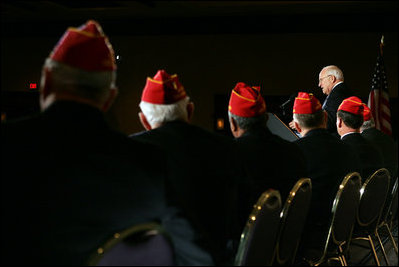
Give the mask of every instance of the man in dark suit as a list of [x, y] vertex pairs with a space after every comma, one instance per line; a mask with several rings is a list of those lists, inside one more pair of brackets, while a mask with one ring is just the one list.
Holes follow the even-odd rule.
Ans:
[[[326, 111], [328, 116], [327, 127], [327, 131], [335, 136], [339, 138], [337, 131], [336, 124], [336, 114], [338, 107], [344, 99], [353, 95], [351, 91], [347, 88], [344, 82], [344, 77], [343, 73], [341, 69], [334, 65], [330, 65], [325, 67], [320, 71], [319, 76], [318, 85], [322, 90], [323, 94], [327, 95], [322, 105], [322, 109]], [[294, 121], [292, 121], [288, 124], [291, 128], [296, 130], [294, 125]]]
[[295, 127], [303, 137], [295, 141], [304, 153], [307, 164], [307, 170], [312, 182], [312, 198], [306, 224], [303, 233], [299, 254], [310, 248], [322, 249], [327, 235], [333, 202], [337, 192], [339, 185], [347, 174], [355, 171], [360, 173], [360, 163], [356, 154], [350, 146], [345, 144], [339, 139], [334, 137], [326, 130], [327, 122], [327, 113], [323, 110], [319, 101], [311, 94], [300, 92], [294, 101], [293, 115]]
[[97, 249], [117, 232], [138, 223], [150, 221], [161, 221], [165, 212], [164, 186], [165, 166], [159, 165], [156, 169], [147, 158], [155, 159], [162, 156], [156, 148], [133, 141], [126, 136], [113, 130], [106, 124], [103, 113], [108, 110], [116, 93], [115, 82], [116, 66], [112, 47], [98, 23], [94, 21], [89, 21], [79, 28], [69, 28], [46, 60], [43, 68], [40, 92], [41, 113], [30, 118], [4, 124], [1, 128], [2, 134], [2, 263], [22, 265], [84, 265], [92, 253], [97, 253]]
[[[139, 117], [143, 125], [147, 131], [132, 135], [132, 139], [156, 145], [164, 150], [167, 154], [168, 176], [168, 200], [179, 209], [180, 218], [189, 220], [180, 228], [173, 219], [165, 226], [168, 231], [180, 233], [180, 237], [172, 237], [177, 251], [177, 263], [183, 265], [204, 265], [223, 264], [231, 260], [232, 256], [226, 248], [233, 237], [238, 240], [241, 229], [233, 225], [238, 221], [234, 218], [238, 214], [234, 210], [237, 205], [235, 196], [236, 192], [236, 179], [241, 176], [237, 169], [234, 142], [230, 138], [212, 133], [190, 123], [194, 105], [190, 100], [183, 86], [179, 81], [177, 75], [169, 75], [165, 70], [161, 70], [152, 78], [148, 78], [142, 94]], [[154, 162], [153, 158], [148, 160]]]
[[250, 212], [253, 206], [262, 193], [268, 189], [273, 188], [279, 191], [284, 202], [289, 192], [297, 181], [301, 178], [306, 177], [306, 165], [303, 154], [297, 145], [287, 141], [271, 133], [267, 126], [267, 121], [266, 104], [260, 92], [260, 87], [252, 87], [239, 81], [231, 93], [228, 109], [229, 119], [231, 131], [237, 142], [241, 161], [246, 173], [246, 181], [240, 190], [242, 195], [241, 200], [242, 207], [240, 223], [244, 223]]
[[322, 88], [322, 92], [327, 96], [322, 105], [322, 109], [326, 111], [328, 115], [327, 129], [330, 133], [337, 134], [336, 123], [336, 114], [338, 107], [344, 99], [353, 95], [351, 91], [347, 88], [344, 82], [344, 77], [343, 73], [336, 65], [330, 65], [325, 67], [320, 71], [319, 76], [319, 80], [318, 87]]
[[364, 120], [363, 124], [360, 129], [361, 131], [361, 135], [368, 141], [376, 146], [380, 150], [383, 157], [384, 167], [388, 169], [390, 173], [391, 177], [391, 190], [393, 185], [394, 181], [398, 174], [397, 172], [398, 168], [398, 148], [395, 142], [390, 136], [375, 128], [375, 124], [369, 108], [365, 103], [364, 106], [364, 112], [363, 116]]
[[360, 133], [360, 128], [363, 123], [363, 116], [364, 106], [362, 102], [358, 97], [353, 96], [343, 100], [338, 109], [337, 114], [337, 120], [336, 124], [338, 133], [341, 137], [342, 141], [352, 146], [358, 155], [361, 163], [362, 171], [361, 175], [363, 183], [372, 173], [383, 167], [383, 158], [380, 151], [373, 145], [366, 140]]

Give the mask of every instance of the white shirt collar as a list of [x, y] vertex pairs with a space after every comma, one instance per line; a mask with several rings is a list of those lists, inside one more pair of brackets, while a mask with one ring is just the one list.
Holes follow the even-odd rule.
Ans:
[[335, 87], [340, 84], [344, 82], [342, 81], [338, 82], [337, 85], [336, 83], [332, 89], [333, 91]]

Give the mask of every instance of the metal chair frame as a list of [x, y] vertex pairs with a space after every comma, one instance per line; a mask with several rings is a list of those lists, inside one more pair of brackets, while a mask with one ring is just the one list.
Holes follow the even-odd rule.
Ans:
[[[281, 197], [279, 191], [273, 189], [269, 189], [263, 193], [259, 198], [256, 204], [255, 204], [244, 229], [242, 233], [234, 264], [235, 266], [256, 265], [263, 265], [270, 266], [272, 262], [277, 235], [277, 231], [279, 224], [279, 216], [281, 209]], [[265, 262], [253, 262], [253, 259], [249, 260], [247, 255], [252, 252], [251, 242], [253, 241], [253, 236], [257, 234], [256, 229], [257, 231], [256, 224], [260, 222], [260, 217], [269, 205], [271, 206], [270, 211], [276, 213], [264, 218], [272, 222], [273, 227], [269, 228], [268, 232], [275, 236], [269, 240], [264, 240], [264, 242], [271, 242], [270, 247], [274, 248], [270, 253], [270, 259], [265, 259]]]
[[164, 235], [170, 242], [169, 237], [164, 230], [160, 224], [155, 222], [150, 222], [146, 223], [143, 223], [132, 226], [120, 232], [116, 233], [101, 246], [97, 248], [97, 249], [89, 258], [87, 262], [87, 266], [97, 266], [106, 253], [108, 252], [118, 244], [123, 241], [127, 238], [135, 234], [155, 235], [160, 234]]
[[[347, 266], [347, 261], [345, 256], [348, 250], [350, 241], [356, 218], [357, 210], [360, 199], [361, 178], [360, 174], [356, 172], [353, 172], [346, 175], [341, 183], [339, 187], [332, 205], [331, 214], [330, 225], [322, 254], [320, 258], [314, 261], [306, 259], [309, 265], [314, 266], [318, 266], [326, 262], [335, 261], [339, 262], [343, 266]], [[355, 190], [358, 194], [355, 198], [358, 202], [353, 204], [356, 204], [353, 216], [355, 217], [351, 226], [350, 224], [350, 230], [346, 240], [338, 241], [335, 236], [335, 226], [338, 220], [336, 216], [338, 210], [342, 204], [342, 199], [344, 191], [348, 186], [350, 181], [353, 181], [356, 190]]]
[[[395, 212], [397, 212], [398, 190], [398, 178], [396, 178], [391, 194], [391, 198], [387, 209], [383, 215], [382, 214], [380, 222], [376, 229], [375, 234], [379, 242], [385, 260], [388, 266], [389, 265], [390, 265], [385, 249], [378, 230], [381, 229], [385, 228], [392, 243], [395, 251], [398, 256], [398, 247], [393, 237], [391, 230], [392, 226], [392, 222], [394, 215]], [[396, 203], [396, 208], [395, 206]]]
[[[355, 237], [351, 240], [363, 240], [368, 241], [371, 251], [373, 254], [374, 260], [377, 266], [380, 266], [380, 262], [377, 254], [372, 236], [373, 234], [377, 236], [377, 231], [379, 223], [384, 206], [388, 193], [389, 187], [390, 175], [388, 169], [382, 168], [374, 172], [364, 183], [361, 189], [359, 209], [356, 222], [355, 231], [364, 232], [366, 236], [362, 236], [361, 233], [355, 233]], [[365, 206], [369, 206], [364, 204], [365, 195], [368, 191], [367, 190], [369, 185], [373, 180], [381, 176], [386, 178], [386, 190], [385, 195], [383, 201], [377, 211], [373, 216], [368, 222], [362, 222], [360, 218], [360, 207]], [[384, 248], [382, 246], [383, 253], [385, 254]]]
[[[275, 254], [273, 261], [273, 265], [294, 265], [295, 258], [300, 241], [300, 239], [305, 223], [310, 204], [312, 191], [312, 184], [310, 178], [300, 178], [296, 183], [291, 190], [286, 200], [280, 216], [281, 217], [280, 222], [279, 232], [276, 245]], [[303, 207], [302, 205], [303, 210], [304, 218], [302, 222], [296, 223], [296, 227], [300, 230], [297, 232], [300, 234], [291, 241], [295, 242], [294, 248], [289, 258], [283, 259], [280, 254], [282, 238], [287, 228], [288, 217], [292, 214], [293, 210], [293, 204], [301, 190], [305, 193], [309, 194]]]

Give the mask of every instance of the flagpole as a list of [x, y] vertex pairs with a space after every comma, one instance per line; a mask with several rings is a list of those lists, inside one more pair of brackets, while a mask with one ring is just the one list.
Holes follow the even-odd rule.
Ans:
[[383, 53], [384, 39], [384, 35], [382, 35], [380, 43], [380, 54], [382, 57]]

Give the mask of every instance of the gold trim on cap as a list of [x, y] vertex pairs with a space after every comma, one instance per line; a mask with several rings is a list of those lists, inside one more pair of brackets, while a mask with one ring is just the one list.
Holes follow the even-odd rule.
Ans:
[[312, 100], [309, 98], [302, 98], [296, 97], [296, 99], [301, 100]]
[[358, 102], [350, 99], [347, 99], [343, 100], [343, 102], [348, 101], [361, 105], [363, 105], [363, 103], [362, 102]]
[[239, 97], [243, 99], [248, 101], [253, 102], [255, 103], [259, 98], [259, 94], [256, 100], [251, 99], [244, 97], [239, 94], [235, 91], [235, 90], [231, 91]]
[[163, 84], [168, 82], [174, 79], [175, 78], [177, 78], [177, 74], [173, 74], [175, 75], [171, 75], [170, 78], [164, 81], [159, 81], [154, 79], [150, 77], [148, 77], [146, 78], [152, 82], [160, 84]]

